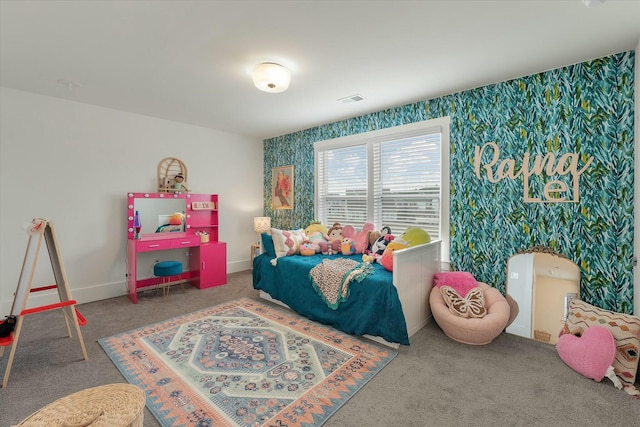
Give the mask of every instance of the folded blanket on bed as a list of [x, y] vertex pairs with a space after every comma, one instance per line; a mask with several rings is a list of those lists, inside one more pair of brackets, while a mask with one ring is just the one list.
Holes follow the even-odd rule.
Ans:
[[353, 281], [360, 282], [373, 271], [372, 265], [364, 262], [357, 262], [353, 260], [344, 258], [339, 258], [335, 259], [326, 259], [311, 269], [309, 276], [314, 288], [331, 309], [337, 309], [340, 303], [348, 298], [349, 294], [349, 284]]

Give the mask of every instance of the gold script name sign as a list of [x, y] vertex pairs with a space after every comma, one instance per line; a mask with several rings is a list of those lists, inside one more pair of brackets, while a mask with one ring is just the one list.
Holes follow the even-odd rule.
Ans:
[[[480, 179], [484, 169], [488, 180], [494, 184], [504, 179], [514, 179], [523, 176], [523, 196], [524, 202], [542, 203], [579, 202], [579, 177], [593, 161], [593, 156], [589, 157], [582, 168], [578, 169], [579, 157], [577, 153], [565, 153], [557, 159], [553, 153], [548, 153], [543, 156], [539, 154], [532, 159], [530, 153], [525, 153], [519, 170], [515, 159], [504, 159], [499, 162], [500, 150], [496, 142], [487, 142], [481, 148], [476, 145], [474, 164], [476, 176]], [[571, 175], [572, 179], [572, 199], [566, 199], [565, 194], [568, 190], [567, 184], [563, 181], [551, 179], [545, 184], [541, 198], [529, 196], [529, 180], [531, 176], [540, 177], [543, 173], [546, 177]], [[485, 152], [493, 155], [489, 163], [482, 164], [482, 157]]]

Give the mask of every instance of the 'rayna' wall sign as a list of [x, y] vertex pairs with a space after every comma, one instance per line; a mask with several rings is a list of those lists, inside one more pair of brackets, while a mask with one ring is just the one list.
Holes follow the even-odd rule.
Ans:
[[[499, 163], [500, 150], [496, 142], [486, 142], [482, 148], [476, 146], [474, 163], [476, 176], [481, 179], [482, 168], [486, 173], [487, 178], [491, 183], [496, 183], [506, 178], [513, 179], [523, 176], [523, 196], [524, 202], [544, 203], [579, 202], [579, 180], [580, 176], [592, 162], [594, 157], [589, 157], [582, 168], [578, 170], [579, 155], [575, 153], [564, 154], [557, 159], [553, 153], [548, 153], [543, 156], [539, 154], [533, 158], [533, 164], [530, 164], [531, 160], [530, 152], [525, 153], [522, 160], [522, 165], [518, 171], [515, 159], [504, 159]], [[572, 182], [572, 198], [566, 199], [565, 194], [569, 189], [566, 182], [552, 179], [545, 183], [542, 197], [530, 197], [529, 192], [529, 178], [534, 175], [539, 177], [544, 174], [548, 178], [558, 175], [562, 176], [571, 174]], [[493, 157], [489, 163], [482, 164], [482, 157], [486, 150], [493, 150]]]

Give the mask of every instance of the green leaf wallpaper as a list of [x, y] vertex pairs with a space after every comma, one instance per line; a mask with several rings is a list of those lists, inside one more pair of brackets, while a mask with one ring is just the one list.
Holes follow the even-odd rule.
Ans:
[[[469, 271], [479, 280], [488, 283], [504, 292], [507, 260], [514, 252], [536, 245], [546, 245], [576, 261], [581, 270], [581, 299], [600, 307], [624, 313], [633, 313], [634, 157], [634, 52], [630, 51], [570, 66], [354, 118], [270, 139], [265, 141], [264, 175], [265, 215], [273, 217], [274, 228], [304, 228], [314, 217], [313, 142], [446, 116], [451, 116], [451, 202], [450, 256], [452, 269]], [[530, 153], [532, 164], [536, 155], [554, 154], [557, 159], [567, 153], [579, 153], [578, 170], [593, 156], [593, 161], [579, 178], [579, 203], [525, 203], [523, 176], [491, 182], [483, 170], [477, 178], [474, 164], [476, 147], [482, 147], [489, 142], [495, 142], [500, 149], [499, 163], [504, 159], [514, 159], [516, 171], [520, 169], [525, 153]], [[293, 164], [295, 171], [295, 197], [293, 210], [271, 210], [271, 168]], [[528, 195], [539, 198], [548, 179], [564, 181], [569, 188], [566, 198], [574, 198], [571, 175], [547, 177], [543, 175], [529, 177]], [[486, 164], [494, 154], [488, 149], [480, 159]]]

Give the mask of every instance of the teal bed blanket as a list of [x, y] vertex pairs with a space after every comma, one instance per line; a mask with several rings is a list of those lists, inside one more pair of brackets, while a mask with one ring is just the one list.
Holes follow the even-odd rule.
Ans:
[[[253, 260], [253, 288], [266, 292], [274, 298], [285, 303], [296, 312], [311, 320], [326, 324], [349, 334], [379, 336], [389, 342], [409, 345], [409, 340], [406, 323], [397, 291], [392, 282], [392, 273], [387, 271], [379, 264], [373, 264], [373, 272], [360, 281], [352, 281], [349, 285], [349, 294], [346, 300], [340, 302], [337, 308], [331, 308], [315, 288], [309, 276], [312, 269], [326, 259], [337, 259], [343, 255], [286, 256], [278, 258], [275, 266], [271, 264], [272, 257], [262, 253]], [[345, 257], [360, 262], [362, 254]]]

